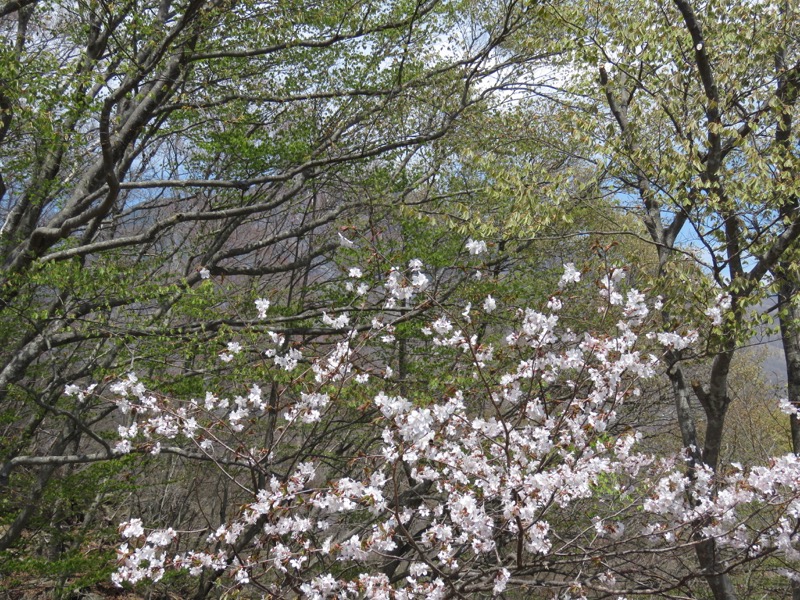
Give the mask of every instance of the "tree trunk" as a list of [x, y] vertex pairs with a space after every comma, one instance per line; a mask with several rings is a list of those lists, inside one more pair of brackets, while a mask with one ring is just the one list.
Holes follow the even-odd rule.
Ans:
[[[785, 359], [787, 378], [787, 398], [792, 406], [800, 408], [800, 337], [797, 330], [798, 312], [792, 301], [797, 292], [796, 286], [785, 278], [781, 285], [779, 301], [783, 308], [780, 319], [780, 330]], [[790, 426], [793, 452], [800, 456], [800, 420], [797, 415], [790, 415]], [[792, 600], [800, 600], [800, 582], [792, 580], [791, 584], [792, 592]], [[789, 273], [786, 269], [789, 265], [784, 265], [783, 273]]]
[[[695, 421], [689, 404], [690, 391], [684, 377], [682, 369], [675, 356], [671, 356], [672, 367], [667, 371], [675, 399], [677, 417], [683, 444], [689, 451], [687, 475], [694, 480], [696, 473], [696, 466], [700, 461], [716, 471], [727, 405], [723, 399], [716, 412], [711, 407], [716, 405], [699, 385], [694, 388], [706, 413], [707, 423], [704, 448], [701, 454], [697, 437]], [[712, 538], [706, 538], [698, 533], [696, 540], [695, 550], [699, 565], [715, 600], [737, 600], [733, 586], [727, 573], [722, 572], [716, 541]], [[716, 375], [724, 377], [725, 373], [724, 369], [716, 371]], [[694, 502], [695, 498], [690, 495], [690, 501]]]
[[736, 595], [729, 577], [726, 573], [719, 572], [719, 559], [716, 542], [713, 538], [705, 538], [695, 546], [698, 560], [704, 573], [705, 578], [711, 590], [715, 600], [736, 600]]

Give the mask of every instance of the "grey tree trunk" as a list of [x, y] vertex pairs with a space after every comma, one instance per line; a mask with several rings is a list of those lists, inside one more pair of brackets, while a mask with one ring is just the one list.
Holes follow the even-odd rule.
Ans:
[[[705, 392], [701, 386], [695, 386], [695, 392], [702, 404], [707, 416], [707, 423], [704, 448], [701, 453], [697, 437], [696, 427], [690, 404], [690, 391], [682, 369], [675, 356], [669, 358], [673, 365], [668, 372], [676, 405], [676, 413], [684, 447], [690, 452], [687, 475], [694, 480], [697, 463], [702, 463], [716, 470], [718, 463], [725, 416], [727, 409], [727, 399], [724, 395], [718, 402], [714, 402], [709, 393]], [[737, 596], [729, 577], [725, 572], [721, 563], [716, 541], [712, 538], [697, 536], [695, 550], [699, 565], [715, 600], [736, 600]], [[728, 372], [715, 361], [715, 369], [712, 369], [712, 382], [715, 376], [723, 380], [716, 383], [724, 383]]]
[[[792, 301], [797, 293], [797, 288], [791, 281], [784, 279], [780, 289], [780, 303], [783, 307], [780, 320], [780, 330], [785, 359], [787, 378], [787, 398], [791, 405], [800, 408], [800, 337], [797, 325], [800, 316]], [[797, 415], [790, 415], [790, 426], [793, 452], [800, 456], [800, 420]], [[800, 600], [800, 583], [792, 579], [792, 600]]]

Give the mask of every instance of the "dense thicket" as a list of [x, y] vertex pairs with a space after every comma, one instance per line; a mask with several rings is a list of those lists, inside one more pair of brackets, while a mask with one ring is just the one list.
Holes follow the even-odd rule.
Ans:
[[[505, 593], [577, 596], [747, 597], [754, 577], [763, 589], [789, 589], [779, 572], [795, 573], [796, 466], [788, 459], [760, 475], [764, 496], [744, 494], [754, 483], [727, 462], [756, 460], [725, 452], [730, 410], [773, 428], [775, 408], [737, 406], [736, 358], [762, 320], [752, 309], [775, 295], [790, 382], [788, 412], [800, 405], [796, 240], [799, 235], [796, 116], [800, 74], [795, 2], [548, 2], [419, 0], [390, 2], [51, 2], [15, 0], [0, 6], [0, 484], [1, 584], [22, 594], [110, 591], [119, 523], [132, 544], [118, 555], [123, 579], [171, 577], [138, 589], [202, 597], [236, 589], [247, 595], [434, 595], [470, 597]], [[800, 452], [800, 420], [791, 415], [792, 451]], [[162, 541], [184, 559], [158, 563]], [[139, 517], [156, 539], [139, 542]], [[425, 421], [413, 435], [408, 419]]]

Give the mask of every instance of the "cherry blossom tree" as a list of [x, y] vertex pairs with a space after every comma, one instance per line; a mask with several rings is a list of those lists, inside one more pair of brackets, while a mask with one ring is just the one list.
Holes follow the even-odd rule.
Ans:
[[[158, 454], [176, 445], [239, 480], [245, 499], [239, 511], [215, 528], [196, 532], [153, 526], [134, 516], [120, 525], [119, 566], [113, 580], [120, 585], [159, 580], [172, 570], [200, 577], [201, 596], [215, 585], [253, 590], [271, 597], [434, 598], [496, 596], [514, 590], [537, 590], [561, 598], [647, 596], [669, 597], [690, 589], [701, 572], [667, 571], [663, 566], [707, 538], [730, 550], [729, 568], [767, 556], [797, 558], [796, 529], [800, 506], [800, 463], [792, 453], [749, 471], [735, 464], [722, 475], [700, 464], [690, 475], [684, 469], [691, 452], [661, 458], [638, 449], [639, 431], [617, 428], [622, 407], [640, 398], [640, 384], [657, 373], [664, 353], [696, 344], [696, 332], [648, 334], [652, 310], [643, 293], [625, 286], [623, 269], [593, 275], [568, 264], [546, 311], [500, 307], [488, 296], [482, 309], [454, 314], [438, 304], [423, 331], [434, 353], [447, 355], [468, 377], [441, 397], [429, 398], [413, 389], [407, 398], [394, 393], [385, 369], [378, 373], [364, 349], [396, 325], [380, 316], [362, 328], [347, 315], [321, 317], [343, 331], [322, 355], [291, 354], [270, 348], [265, 353], [277, 368], [293, 373], [292, 381], [274, 398], [265, 399], [257, 382], [232, 399], [207, 391], [204, 397], [183, 399], [151, 391], [132, 373], [106, 391], [127, 418], [113, 452], [120, 454], [143, 449]], [[302, 454], [318, 428], [329, 428], [351, 393], [367, 397], [363, 435], [372, 439], [355, 450], [337, 449], [346, 471], [317, 448]], [[571, 329], [561, 310], [577, 283], [595, 275], [599, 290], [595, 305], [610, 329], [603, 334]], [[389, 308], [401, 297], [413, 302], [437, 302], [426, 290], [423, 266], [415, 260], [403, 276], [400, 269], [390, 272], [382, 290]], [[508, 312], [496, 341], [481, 340], [474, 327], [487, 313]], [[251, 445], [247, 422], [270, 420], [269, 444]], [[69, 393], [92, 394], [96, 389], [70, 389]]]

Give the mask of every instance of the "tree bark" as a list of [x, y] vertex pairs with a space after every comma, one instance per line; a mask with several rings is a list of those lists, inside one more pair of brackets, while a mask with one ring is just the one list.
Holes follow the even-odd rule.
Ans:
[[[784, 307], [780, 319], [780, 325], [781, 337], [784, 353], [787, 377], [787, 399], [793, 407], [800, 408], [800, 336], [798, 336], [797, 323], [800, 316], [792, 301], [797, 293], [796, 286], [785, 277], [780, 287], [779, 298], [780, 305]], [[790, 426], [792, 442], [792, 450], [796, 455], [800, 455], [800, 418], [793, 413], [790, 417]], [[800, 582], [791, 580], [792, 600], [800, 600]], [[788, 272], [783, 269], [784, 275]], [[787, 267], [790, 265], [781, 265]]]

